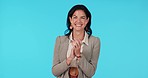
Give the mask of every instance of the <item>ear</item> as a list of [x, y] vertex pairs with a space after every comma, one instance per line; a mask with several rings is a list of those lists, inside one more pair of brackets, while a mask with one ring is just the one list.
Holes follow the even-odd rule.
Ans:
[[72, 23], [72, 19], [73, 18], [69, 17], [70, 23]]

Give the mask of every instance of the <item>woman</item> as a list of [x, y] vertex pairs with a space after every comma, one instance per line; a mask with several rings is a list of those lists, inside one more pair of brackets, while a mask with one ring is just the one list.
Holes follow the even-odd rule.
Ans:
[[92, 31], [90, 27], [91, 23], [91, 14], [87, 8], [83, 5], [76, 5], [72, 7], [68, 13], [67, 20], [67, 28], [68, 28], [65, 32], [65, 36], [58, 36], [56, 40], [54, 51], [53, 65], [52, 69], [52, 73], [58, 78], [92, 78], [92, 77], [95, 73], [97, 65], [99, 55], [100, 51], [100, 41], [98, 37], [95, 37], [91, 35], [92, 33]]

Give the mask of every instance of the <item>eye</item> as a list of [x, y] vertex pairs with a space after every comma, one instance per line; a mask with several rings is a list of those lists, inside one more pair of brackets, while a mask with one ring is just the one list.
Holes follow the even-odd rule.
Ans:
[[83, 19], [86, 19], [86, 17], [84, 16], [80, 17]]
[[76, 19], [77, 19], [77, 16], [74, 16], [71, 18]]

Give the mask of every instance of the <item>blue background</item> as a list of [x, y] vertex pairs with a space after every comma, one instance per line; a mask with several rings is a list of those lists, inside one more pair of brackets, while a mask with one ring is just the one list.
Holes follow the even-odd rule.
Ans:
[[36, 0], [0, 0], [0, 78], [54, 78], [51, 71], [52, 69], [53, 51], [56, 37], [63, 34], [66, 29], [66, 20], [67, 14], [70, 8], [76, 4], [82, 4], [86, 5], [92, 14], [92, 25], [93, 35], [100, 37], [101, 41], [101, 51], [98, 66], [95, 74], [92, 78], [148, 78], [148, 35], [148, 0], [80, 0]]

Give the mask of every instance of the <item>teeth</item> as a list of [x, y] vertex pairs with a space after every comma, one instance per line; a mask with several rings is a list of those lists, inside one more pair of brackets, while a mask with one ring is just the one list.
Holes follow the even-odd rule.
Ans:
[[78, 26], [82, 26], [80, 25], [75, 25]]

